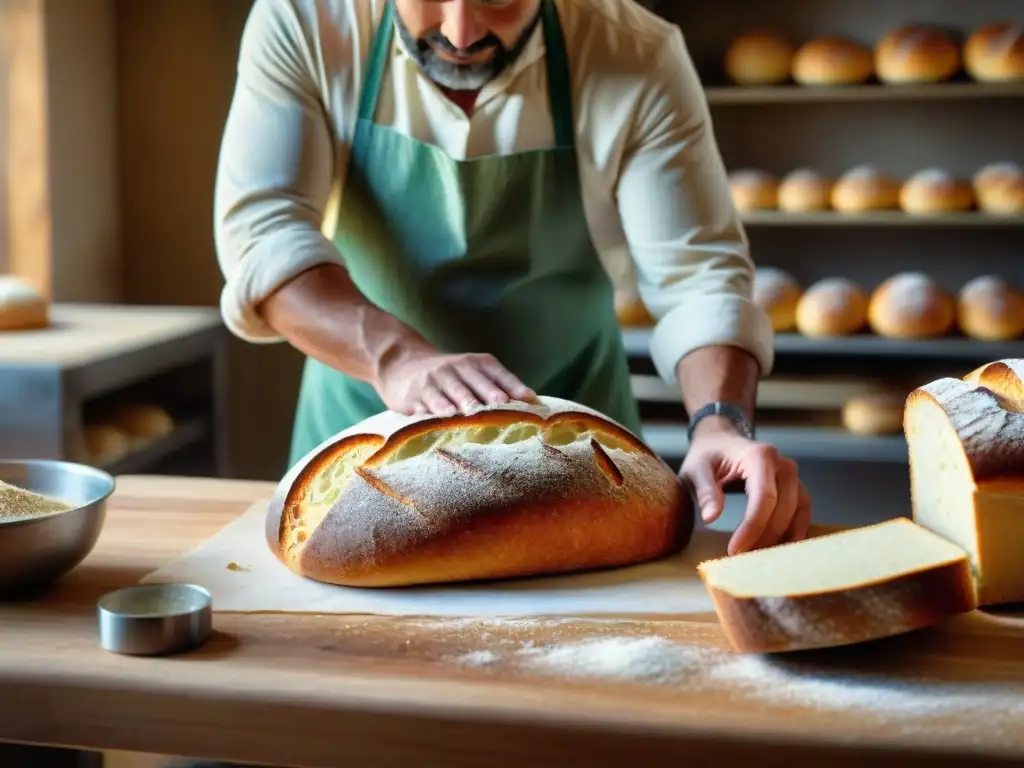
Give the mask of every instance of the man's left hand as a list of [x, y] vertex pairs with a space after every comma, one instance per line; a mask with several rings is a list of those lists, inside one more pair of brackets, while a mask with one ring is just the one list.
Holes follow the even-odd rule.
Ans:
[[706, 523], [714, 522], [723, 512], [725, 500], [723, 486], [741, 479], [745, 481], [747, 504], [744, 518], [729, 542], [728, 551], [730, 555], [805, 538], [811, 519], [811, 501], [803, 484], [799, 479], [796, 463], [780, 454], [773, 445], [753, 441], [733, 431], [715, 431], [695, 434], [680, 473], [681, 479], [691, 492]]

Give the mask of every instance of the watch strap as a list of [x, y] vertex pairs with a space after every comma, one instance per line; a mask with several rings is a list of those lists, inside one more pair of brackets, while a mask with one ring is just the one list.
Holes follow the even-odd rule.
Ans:
[[747, 419], [744, 409], [736, 404], [720, 401], [713, 401], [700, 408], [690, 417], [687, 432], [688, 441], [692, 441], [694, 431], [697, 425], [705, 418], [712, 416], [724, 417], [734, 423], [740, 432], [749, 439], [753, 440], [755, 436], [755, 428]]

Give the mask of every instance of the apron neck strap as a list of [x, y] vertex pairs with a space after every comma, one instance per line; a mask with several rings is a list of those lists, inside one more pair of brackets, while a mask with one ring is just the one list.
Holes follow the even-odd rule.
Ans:
[[[549, 104], [553, 122], [556, 146], [566, 148], [575, 146], [575, 137], [571, 77], [567, 51], [560, 21], [553, 0], [541, 0], [541, 19], [546, 50], [546, 61], [549, 95]], [[394, 9], [392, 0], [387, 0], [372, 42], [360, 98], [359, 118], [372, 121], [376, 113], [379, 95], [389, 57], [394, 31]]]

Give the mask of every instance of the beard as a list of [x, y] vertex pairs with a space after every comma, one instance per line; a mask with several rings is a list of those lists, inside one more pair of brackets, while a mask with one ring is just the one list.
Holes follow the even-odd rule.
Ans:
[[[506, 47], [498, 37], [490, 33], [464, 50], [457, 48], [438, 30], [433, 30], [420, 39], [414, 37], [396, 13], [395, 24], [402, 43], [424, 72], [436, 83], [442, 87], [457, 91], [479, 90], [502, 73], [517, 60], [527, 45], [540, 17], [539, 12], [511, 47]], [[492, 51], [491, 58], [477, 62], [461, 64], [443, 59], [438, 51], [454, 56], [471, 57], [488, 50]]]

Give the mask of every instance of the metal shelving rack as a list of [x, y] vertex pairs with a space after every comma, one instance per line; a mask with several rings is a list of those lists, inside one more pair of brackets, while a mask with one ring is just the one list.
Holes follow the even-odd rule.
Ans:
[[[728, 168], [759, 168], [780, 176], [799, 167], [812, 167], [834, 176], [856, 165], [871, 163], [899, 179], [925, 167], [939, 166], [965, 178], [988, 162], [1015, 161], [1024, 164], [1024, 82], [1000, 84], [972, 82], [962, 75], [946, 83], [893, 86], [871, 82], [863, 85], [810, 87], [791, 84], [756, 87], [725, 85], [721, 61], [732, 37], [754, 28], [778, 28], [796, 43], [837, 32], [871, 45], [892, 28], [909, 23], [932, 23], [967, 34], [983, 24], [999, 20], [1024, 21], [1024, 8], [1012, 0], [982, 0], [969, 4], [951, 0], [921, 0], [903, 5], [877, 0], [827, 0], [817, 3], [787, 0], [765, 5], [748, 0], [732, 0], [722, 3], [658, 4], [654, 10], [682, 27], [690, 54], [701, 72], [719, 146]], [[936, 216], [907, 215], [899, 211], [846, 215], [831, 212], [792, 214], [771, 211], [746, 214], [744, 220], [755, 262], [788, 270], [806, 286], [828, 276], [847, 276], [869, 290], [896, 271], [924, 271], [952, 292], [978, 274], [997, 273], [1024, 289], [1024, 216], [994, 216], [976, 211]], [[1024, 341], [987, 343], [956, 336], [917, 342], [893, 341], [868, 334], [825, 340], [780, 333], [776, 338], [777, 374], [828, 375], [840, 370], [922, 383], [937, 375], [957, 375], [996, 358], [1024, 357]], [[761, 434], [793, 458], [820, 461], [907, 465], [906, 443], [901, 435], [866, 438], [831, 427], [796, 426], [762, 428]], [[678, 397], [653, 383], [648, 352], [649, 330], [625, 330], [622, 336], [634, 370], [634, 386], [642, 405], [656, 406], [660, 413]], [[645, 416], [647, 440], [669, 459], [685, 454], [684, 414], [679, 403], [679, 417]]]

